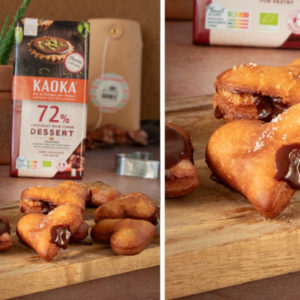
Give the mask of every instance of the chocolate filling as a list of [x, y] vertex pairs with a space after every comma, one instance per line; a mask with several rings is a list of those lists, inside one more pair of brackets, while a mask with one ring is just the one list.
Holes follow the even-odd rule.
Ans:
[[32, 47], [37, 51], [40, 53], [47, 55], [52, 54], [56, 54], [61, 55], [59, 54], [64, 54], [70, 51], [69, 46], [66, 41], [66, 40], [63, 39], [58, 37], [43, 36], [41, 37], [35, 38], [32, 43]]
[[218, 105], [217, 105], [214, 110], [214, 112], [215, 118], [219, 119], [223, 117], [224, 115], [224, 114], [221, 110]]
[[287, 105], [282, 102], [282, 98], [265, 96], [257, 94], [254, 94], [253, 97], [254, 97], [254, 101], [256, 106], [258, 115], [258, 119], [261, 120], [268, 122], [272, 120], [275, 116], [276, 117], [283, 112], [288, 108], [288, 105]]
[[4, 233], [10, 233], [10, 227], [8, 223], [9, 222], [7, 222], [1, 218], [0, 219], [0, 235], [2, 235]]
[[66, 249], [69, 243], [71, 236], [71, 232], [67, 226], [61, 225], [57, 225], [59, 226], [53, 226], [50, 233], [51, 235], [51, 243], [55, 243], [58, 247], [65, 249]]
[[165, 169], [168, 169], [174, 166], [183, 159], [187, 158], [190, 159], [190, 155], [188, 147], [185, 142], [183, 137], [179, 134], [179, 132], [174, 129], [167, 126], [165, 128]]
[[275, 158], [276, 164], [277, 172], [274, 179], [287, 182], [291, 188], [296, 189], [300, 189], [300, 143], [296, 143], [292, 144], [286, 145], [280, 147], [276, 154], [276, 160]]
[[41, 204], [42, 214], [47, 214], [51, 211], [55, 209], [56, 207], [52, 202], [48, 202], [40, 200], [39, 199], [40, 206]]

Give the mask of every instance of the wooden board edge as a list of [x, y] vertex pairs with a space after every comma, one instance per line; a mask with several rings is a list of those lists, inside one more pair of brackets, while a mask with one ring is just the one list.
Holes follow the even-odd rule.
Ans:
[[172, 299], [196, 294], [253, 281], [276, 276], [300, 270], [300, 229], [288, 232], [284, 232], [268, 235], [258, 238], [245, 241], [216, 246], [202, 250], [196, 250], [189, 252], [183, 252], [168, 256], [166, 247], [166, 299]]
[[53, 289], [63, 287], [88, 281], [125, 273], [153, 267], [160, 265], [160, 247], [158, 246], [146, 250], [135, 256], [116, 256], [107, 258], [103, 263], [103, 257], [98, 259], [92, 260], [88, 262], [81, 262], [63, 266], [54, 265], [53, 268], [41, 272], [37, 272], [36, 277], [31, 273], [15, 275], [9, 278], [0, 279], [0, 299], [4, 299], [22, 296]]
[[212, 109], [213, 107], [213, 95], [204, 95], [202, 96], [190, 97], [186, 98], [182, 98], [170, 99], [166, 100], [165, 107], [165, 114], [177, 112], [178, 111], [183, 112], [181, 111], [200, 110], [205, 110]]

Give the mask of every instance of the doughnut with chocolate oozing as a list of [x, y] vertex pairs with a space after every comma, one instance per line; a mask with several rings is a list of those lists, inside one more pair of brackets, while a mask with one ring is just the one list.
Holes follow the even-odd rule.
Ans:
[[107, 202], [114, 200], [116, 197], [120, 195], [120, 192], [108, 185], [100, 181], [95, 182], [91, 183], [86, 183], [82, 184], [88, 191], [86, 202], [89, 205], [98, 207], [99, 206]]
[[300, 102], [300, 64], [297, 62], [284, 67], [260, 66], [252, 63], [245, 65], [241, 65], [225, 71], [218, 76], [215, 84], [216, 92], [214, 99], [215, 116], [219, 118], [223, 117], [227, 121], [231, 121], [241, 119], [255, 119], [269, 122], [291, 106]]
[[36, 251], [41, 258], [47, 261], [51, 261], [57, 254], [60, 248], [67, 248], [72, 235], [78, 230], [83, 221], [81, 209], [77, 206], [70, 204], [65, 204], [57, 207], [47, 215], [43, 215], [42, 213], [30, 213], [23, 216], [19, 221], [17, 225], [17, 234], [21, 241], [28, 246]]
[[10, 228], [9, 224], [8, 219], [4, 217], [0, 217], [0, 251], [4, 251], [12, 247], [13, 243], [12, 238], [10, 234]]
[[71, 181], [65, 181], [56, 187], [47, 187], [37, 186], [26, 189], [21, 193], [21, 197], [20, 206], [21, 211], [26, 213], [35, 212], [40, 212], [46, 214], [53, 210], [54, 208], [67, 203], [79, 206], [82, 211], [85, 209], [85, 201], [88, 192], [85, 187], [81, 185]]
[[276, 166], [277, 172], [274, 179], [285, 181], [294, 189], [300, 189], [300, 143], [293, 143], [295, 144], [282, 145], [279, 149], [276, 154]]
[[155, 225], [157, 221], [156, 214], [157, 211], [155, 205], [152, 200], [145, 195], [141, 193], [130, 193], [128, 194], [120, 195], [112, 201], [106, 203], [97, 208], [94, 214], [94, 219], [96, 223], [104, 219], [121, 219], [125, 218], [136, 219], [142, 219], [154, 223]]
[[217, 129], [210, 138], [207, 148], [206, 155], [207, 164], [221, 180], [246, 197], [263, 216], [273, 218], [279, 215], [287, 206], [295, 192], [295, 188], [300, 189], [299, 174], [299, 161], [300, 157], [299, 153], [300, 111], [300, 104], [296, 104], [268, 123], [256, 120], [241, 120], [229, 123]]
[[79, 242], [86, 238], [88, 236], [89, 228], [88, 224], [87, 223], [83, 221], [80, 225], [76, 232], [71, 236], [70, 242], [74, 243]]
[[190, 135], [183, 129], [177, 125], [169, 123], [166, 123], [165, 130], [165, 143], [166, 147], [165, 152], [165, 191], [166, 197], [178, 197], [183, 196], [191, 192], [199, 185], [199, 181], [196, 169], [194, 165], [193, 154], [194, 149], [193, 148]]
[[155, 226], [148, 221], [143, 220], [125, 219], [107, 219], [99, 222], [93, 227], [91, 232], [91, 236], [94, 240], [98, 242], [109, 243], [112, 249], [116, 254], [125, 255], [134, 255], [139, 253], [143, 250], [150, 244], [154, 237], [155, 233]]

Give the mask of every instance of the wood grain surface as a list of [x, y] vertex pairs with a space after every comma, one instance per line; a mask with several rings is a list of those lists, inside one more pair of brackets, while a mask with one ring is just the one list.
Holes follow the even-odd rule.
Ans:
[[[57, 186], [62, 180], [35, 178], [17, 178], [9, 177], [8, 166], [0, 166], [0, 215], [9, 218], [14, 244], [12, 248], [0, 254], [0, 299], [15, 297], [66, 286], [128, 272], [160, 265], [159, 230], [158, 226], [154, 241], [140, 254], [133, 256], [119, 256], [114, 254], [108, 245], [97, 243], [92, 245], [78, 244], [72, 244], [65, 250], [61, 249], [51, 263], [44, 262], [34, 251], [19, 243], [15, 233], [16, 224], [22, 215], [19, 211], [18, 201], [22, 190], [30, 186], [38, 185]], [[160, 187], [159, 180], [144, 179], [135, 177], [122, 176], [114, 174], [114, 158], [116, 153], [130, 153], [141, 150], [151, 152], [157, 159], [159, 150], [157, 146], [150, 146], [142, 149], [129, 146], [123, 147], [106, 147], [92, 151], [87, 151], [86, 158], [86, 166], [84, 179], [75, 182], [88, 182], [101, 180], [111, 185], [123, 193], [136, 192], [142, 192], [149, 196], [159, 207], [159, 193]], [[84, 218], [90, 227], [94, 224], [93, 219], [94, 209], [88, 208], [84, 213]]]
[[[20, 212], [18, 202], [14, 205], [10, 204], [0, 209], [0, 215], [6, 216], [10, 221], [11, 230], [14, 244], [12, 248], [2, 253], [0, 257], [0, 299], [15, 297], [55, 288], [74, 284], [86, 281], [151, 267], [159, 265], [159, 231], [157, 231], [155, 238], [151, 244], [143, 251], [139, 254], [134, 256], [123, 256], [114, 254], [109, 245], [95, 242], [89, 237], [82, 242], [70, 244], [66, 250], [60, 249], [57, 256], [50, 262], [45, 262], [32, 250], [19, 242], [15, 232], [17, 222], [23, 216]], [[90, 229], [94, 224], [93, 215], [95, 209], [89, 208], [84, 213], [84, 219], [88, 224]]]
[[288, 207], [279, 217], [273, 220], [263, 218], [244, 197], [210, 180], [210, 171], [205, 162], [205, 149], [209, 138], [215, 129], [223, 124], [223, 120], [216, 120], [213, 115], [212, 104], [212, 96], [202, 96], [195, 98], [173, 99], [166, 103], [166, 120], [180, 125], [190, 132], [195, 150], [195, 162], [200, 180], [200, 185], [194, 192], [187, 196], [179, 199], [166, 199], [166, 227], [165, 231], [166, 247], [166, 294], [168, 299], [181, 297], [247, 282], [300, 270], [300, 192], [296, 193]]

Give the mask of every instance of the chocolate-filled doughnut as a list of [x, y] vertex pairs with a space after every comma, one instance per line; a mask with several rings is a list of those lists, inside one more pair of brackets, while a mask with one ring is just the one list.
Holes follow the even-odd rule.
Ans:
[[13, 244], [12, 238], [10, 234], [10, 228], [9, 224], [8, 219], [4, 217], [0, 217], [0, 251], [3, 251], [9, 249]]
[[114, 200], [116, 197], [120, 195], [120, 192], [115, 189], [109, 185], [104, 183], [105, 182], [98, 181], [96, 182], [90, 183], [86, 183], [82, 184], [88, 191], [86, 202], [88, 205], [98, 207], [103, 204], [110, 201]]
[[19, 221], [17, 225], [17, 235], [23, 243], [36, 251], [41, 258], [47, 261], [51, 261], [57, 254], [60, 248], [66, 249], [70, 241], [72, 235], [76, 233], [83, 221], [82, 218], [82, 213], [79, 207], [71, 204], [65, 204], [59, 206], [49, 213], [50, 214], [45, 215], [41, 213], [30, 213], [23, 216]]
[[165, 146], [165, 193], [166, 197], [178, 197], [186, 195], [195, 189], [199, 185], [199, 181], [196, 169], [194, 165], [193, 154], [194, 149], [192, 145], [190, 136], [184, 129], [177, 125], [169, 123], [166, 123], [165, 128]]
[[245, 196], [261, 214], [267, 217], [273, 218], [277, 216], [286, 208], [295, 192], [296, 189], [300, 189], [300, 145], [299, 141], [300, 123], [300, 104], [295, 104], [284, 112], [277, 118], [268, 123], [256, 120], [239, 120], [225, 124], [216, 130], [210, 138], [206, 152], [206, 160], [208, 165], [212, 170], [221, 180], [232, 188]]
[[227, 121], [231, 121], [241, 119], [255, 119], [269, 122], [290, 107], [300, 102], [300, 66], [299, 62], [295, 62], [290, 65], [281, 67], [256, 65], [252, 63], [236, 66], [221, 73], [217, 78], [215, 85], [216, 93], [214, 97], [214, 106], [216, 118], [223, 118]]
[[85, 208], [85, 201], [87, 196], [88, 190], [83, 186], [72, 181], [64, 181], [56, 187], [44, 187], [40, 186], [30, 187], [24, 190], [21, 194], [20, 208], [22, 212], [29, 213], [33, 212], [37, 212], [47, 214], [55, 208], [61, 205], [68, 203], [78, 206], [83, 212]]

